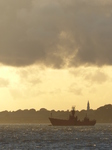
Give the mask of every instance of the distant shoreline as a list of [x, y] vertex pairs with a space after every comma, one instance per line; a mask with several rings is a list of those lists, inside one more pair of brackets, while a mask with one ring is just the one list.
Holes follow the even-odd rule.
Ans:
[[[44, 108], [42, 108], [38, 111], [37, 111], [34, 109], [26, 110], [28, 109], [22, 110], [12, 111], [4, 111], [0, 112], [0, 124], [50, 124], [49, 119], [47, 119], [51, 116], [51, 112], [54, 118], [59, 118], [68, 119], [70, 112], [71, 111], [58, 111], [52, 110], [50, 111]], [[112, 105], [110, 104], [102, 106], [95, 110], [90, 109], [89, 111], [85, 110], [77, 111], [76, 109], [76, 114], [81, 121], [86, 115], [87, 114], [90, 119], [96, 119], [97, 123], [112, 123]]]

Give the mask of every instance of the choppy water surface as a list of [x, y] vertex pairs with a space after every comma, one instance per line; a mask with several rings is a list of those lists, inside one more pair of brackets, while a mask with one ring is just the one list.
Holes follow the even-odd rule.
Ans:
[[90, 150], [88, 149], [105, 150], [111, 150], [112, 148], [112, 124], [96, 124], [95, 126], [91, 127], [56, 127], [45, 125], [39, 125], [35, 124], [25, 125], [15, 124], [17, 125], [12, 124], [14, 125], [0, 125], [0, 150], [35, 150], [39, 149], [46, 150], [52, 150], [56, 149], [59, 150], [63, 150], [67, 149], [68, 150], [77, 149]]

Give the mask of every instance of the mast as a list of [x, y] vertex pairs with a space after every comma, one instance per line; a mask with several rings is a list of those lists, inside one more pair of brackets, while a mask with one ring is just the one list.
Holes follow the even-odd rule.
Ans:
[[73, 118], [75, 114], [75, 107], [72, 107], [72, 112], [71, 110], [72, 113]]

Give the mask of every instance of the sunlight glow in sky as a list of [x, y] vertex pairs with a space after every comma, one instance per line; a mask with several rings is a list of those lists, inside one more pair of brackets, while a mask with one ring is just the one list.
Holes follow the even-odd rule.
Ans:
[[112, 95], [111, 91], [112, 85], [111, 83], [112, 79], [110, 75], [112, 72], [110, 67], [99, 68], [93, 67], [82, 67], [57, 70], [59, 69], [49, 69], [47, 68], [41, 69], [35, 65], [33, 66], [20, 68], [10, 67], [1, 66], [0, 73], [0, 101], [1, 105], [0, 106], [0, 110], [8, 110], [27, 109], [36, 108], [34, 109], [39, 110], [41, 108], [46, 108], [50, 110], [54, 109], [57, 110], [64, 110], [71, 109], [72, 106], [75, 105], [77, 110], [86, 109], [86, 105], [88, 100], [90, 101], [91, 107], [93, 109], [95, 109], [102, 105], [106, 104], [111, 103], [111, 99]]
[[68, 0], [27, 0], [22, 1], [18, 0], [1, 0], [0, 3], [0, 66], [0, 111], [7, 110], [11, 111], [19, 109], [29, 109], [33, 108], [37, 110], [41, 108], [60, 110], [70, 110], [72, 106], [76, 106], [76, 110], [86, 109], [88, 99], [93, 110], [103, 105], [112, 103], [112, 91], [111, 93], [112, 85], [111, 83], [112, 79], [111, 75], [112, 73], [112, 10], [112, 2], [109, 0]]

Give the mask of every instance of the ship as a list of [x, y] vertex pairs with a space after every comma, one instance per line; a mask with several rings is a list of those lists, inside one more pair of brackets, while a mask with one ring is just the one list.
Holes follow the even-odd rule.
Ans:
[[50, 121], [53, 126], [94, 126], [96, 124], [96, 120], [91, 120], [87, 117], [87, 113], [83, 120], [78, 119], [78, 118], [79, 117], [75, 116], [75, 107], [72, 107], [71, 114], [69, 115], [69, 119], [67, 120], [68, 119], [63, 119], [53, 118], [52, 116], [50, 117], [49, 118]]

